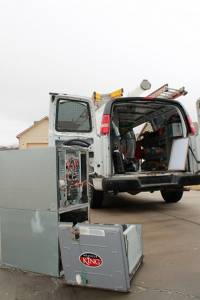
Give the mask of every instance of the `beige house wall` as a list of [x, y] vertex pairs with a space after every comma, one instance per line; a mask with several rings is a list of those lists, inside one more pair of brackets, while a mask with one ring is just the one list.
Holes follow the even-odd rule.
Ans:
[[25, 149], [36, 148], [47, 147], [48, 145], [48, 127], [49, 121], [48, 123], [48, 118], [43, 118], [42, 120], [35, 122], [34, 122], [33, 126], [32, 126], [23, 132], [18, 135], [17, 137], [19, 140], [19, 149]]

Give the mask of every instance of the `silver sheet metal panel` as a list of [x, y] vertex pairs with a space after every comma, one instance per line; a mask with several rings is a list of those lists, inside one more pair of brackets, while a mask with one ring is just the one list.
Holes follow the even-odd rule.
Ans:
[[2, 265], [6, 265], [29, 271], [57, 276], [59, 276], [58, 263], [59, 265], [58, 235], [57, 213], [38, 210], [30, 210], [0, 209], [1, 239], [1, 255], [0, 260]]
[[[134, 237], [130, 242], [136, 242], [129, 248], [128, 248], [131, 232], [129, 229], [127, 233], [123, 233], [123, 229], [122, 225], [84, 224], [78, 224], [74, 233], [74, 229], [70, 223], [61, 223], [59, 226], [59, 236], [62, 261], [65, 277], [68, 284], [107, 289], [126, 292], [130, 289], [130, 280], [138, 268], [142, 260], [141, 229], [141, 225], [132, 225], [132, 235], [139, 235], [138, 237]], [[139, 246], [135, 244], [139, 242]], [[126, 235], [129, 231], [129, 236]]]
[[129, 274], [134, 274], [135, 270], [137, 267], [138, 263], [140, 260], [143, 252], [142, 233], [142, 226], [138, 224], [134, 224], [136, 225], [131, 225], [127, 227], [127, 228], [123, 233], [123, 234], [125, 241], [126, 249], [126, 253], [128, 258]]
[[59, 260], [58, 237], [57, 177], [56, 162], [56, 148], [45, 148], [43, 149], [38, 149], [0, 152], [0, 247], [0, 260], [2, 265], [8, 265], [29, 271], [59, 276]]
[[25, 209], [57, 211], [57, 188], [56, 153], [56, 148], [45, 148], [43, 149], [39, 149], [8, 151], [0, 151], [0, 208]]

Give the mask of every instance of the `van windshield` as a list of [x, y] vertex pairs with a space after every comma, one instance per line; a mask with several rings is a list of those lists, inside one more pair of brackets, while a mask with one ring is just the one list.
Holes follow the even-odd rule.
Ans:
[[57, 131], [72, 132], [90, 132], [91, 130], [91, 123], [90, 112], [88, 103], [81, 101], [66, 99], [59, 99], [57, 103], [56, 129]]

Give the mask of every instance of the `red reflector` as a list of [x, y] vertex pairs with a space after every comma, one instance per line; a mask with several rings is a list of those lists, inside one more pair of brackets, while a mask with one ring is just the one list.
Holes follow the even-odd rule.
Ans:
[[103, 114], [101, 125], [101, 134], [104, 135], [108, 135], [110, 131], [110, 116], [109, 114], [105, 114], [104, 116]]
[[188, 117], [187, 117], [190, 129], [190, 132], [192, 135], [196, 135], [195, 134], [196, 131], [191, 118], [189, 115]]

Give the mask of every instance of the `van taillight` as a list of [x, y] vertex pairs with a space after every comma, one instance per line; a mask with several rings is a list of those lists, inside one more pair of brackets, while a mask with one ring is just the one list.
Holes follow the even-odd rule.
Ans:
[[104, 135], [108, 135], [110, 132], [110, 115], [108, 114], [104, 114], [102, 118], [101, 127], [101, 134]]
[[191, 118], [188, 114], [187, 118], [189, 126], [190, 132], [192, 135], [196, 135], [195, 134], [196, 131]]

